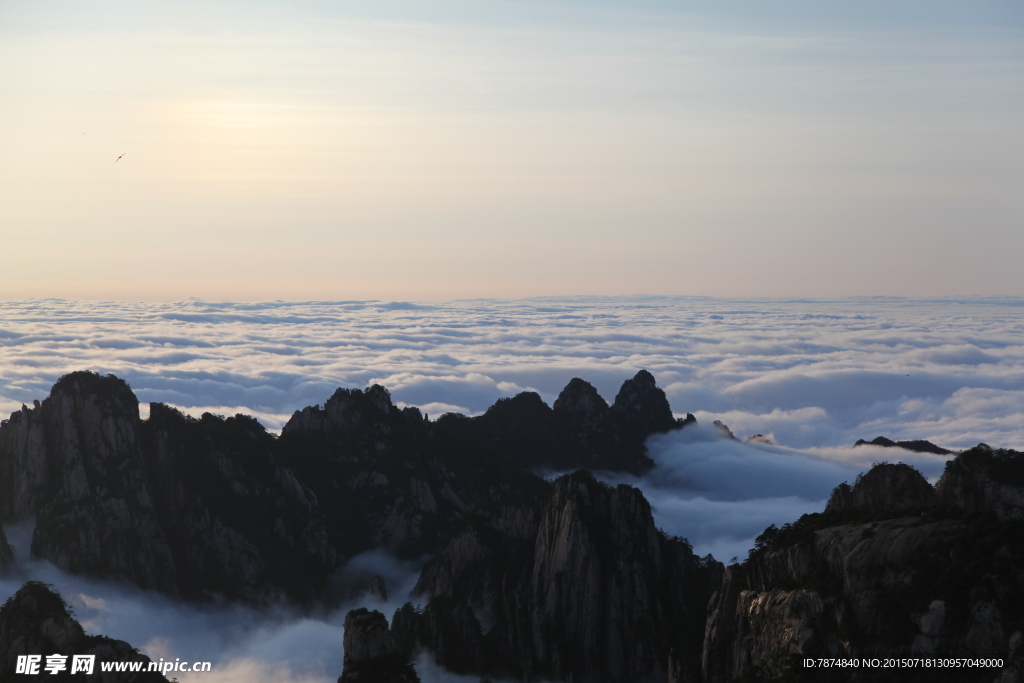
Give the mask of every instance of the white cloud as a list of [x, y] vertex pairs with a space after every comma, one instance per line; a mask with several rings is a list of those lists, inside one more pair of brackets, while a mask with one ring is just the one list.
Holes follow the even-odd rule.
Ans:
[[928, 438], [948, 447], [964, 447], [983, 440], [997, 445], [1024, 448], [1024, 345], [1021, 301], [1015, 299], [973, 298], [959, 300], [865, 299], [823, 300], [737, 300], [676, 297], [566, 298], [458, 301], [427, 306], [398, 302], [228, 302], [124, 303], [35, 300], [0, 303], [0, 410], [8, 412], [46, 394], [57, 377], [76, 368], [112, 372], [127, 379], [142, 400], [170, 402], [188, 412], [252, 413], [271, 428], [279, 429], [295, 409], [324, 402], [338, 386], [361, 387], [376, 381], [389, 387], [395, 400], [436, 414], [446, 409], [478, 414], [500, 397], [533, 389], [550, 403], [573, 375], [589, 379], [610, 402], [622, 381], [644, 366], [655, 374], [678, 413], [693, 412], [705, 419], [722, 419], [742, 435], [772, 431], [780, 444], [803, 448], [845, 446], [862, 437]]
[[700, 555], [711, 553], [719, 560], [745, 556], [755, 537], [769, 525], [793, 521], [803, 514], [820, 511], [835, 485], [852, 479], [864, 468], [841, 457], [828, 457], [819, 453], [763, 444], [753, 444], [725, 438], [711, 424], [699, 424], [681, 431], [654, 437], [648, 441], [649, 453], [657, 465], [642, 478], [603, 475], [611, 482], [629, 483], [642, 489], [651, 503], [656, 522], [668, 533], [687, 537]]

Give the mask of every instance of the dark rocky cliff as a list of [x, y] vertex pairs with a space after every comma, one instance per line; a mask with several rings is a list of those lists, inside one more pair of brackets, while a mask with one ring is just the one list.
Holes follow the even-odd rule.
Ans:
[[1001, 520], [1024, 520], [1024, 460], [1019, 453], [1008, 450], [996, 450], [982, 444], [950, 461], [937, 485], [937, 496], [942, 502], [956, 506], [971, 512], [991, 511]]
[[279, 460], [276, 441], [255, 419], [240, 415], [226, 419], [207, 414], [197, 420], [161, 404], [150, 404], [150, 417], [141, 430], [149, 493], [171, 553], [175, 589], [184, 596], [194, 598], [214, 594], [264, 603], [282, 595], [306, 601], [316, 594], [341, 558], [331, 541], [317, 496]]
[[61, 379], [41, 405], [15, 413], [0, 428], [0, 513], [4, 522], [35, 517], [32, 554], [70, 572], [126, 581], [140, 587], [191, 598], [221, 595], [259, 601], [285, 594], [301, 599], [304, 587], [325, 583], [328, 568], [336, 562], [310, 492], [274, 460], [274, 439], [250, 417], [193, 419], [160, 404], [152, 404], [150, 420], [139, 421], [138, 403], [126, 383], [116, 378], [76, 372]]
[[[498, 438], [478, 419], [450, 415], [431, 424], [415, 408], [397, 409], [384, 387], [374, 386], [365, 391], [339, 389], [323, 407], [313, 407], [297, 412], [283, 430], [278, 446], [281, 459], [321, 502], [331, 540], [340, 554], [349, 556], [373, 548], [383, 548], [401, 557], [413, 558], [437, 551], [449, 536], [454, 525], [468, 511], [493, 500], [505, 500], [546, 489], [546, 483], [510, 457], [498, 458], [489, 442]], [[531, 438], [528, 432], [519, 442]]]
[[33, 555], [46, 558], [67, 571], [123, 579], [142, 587], [173, 593], [177, 591], [172, 555], [151, 495], [140, 440], [138, 402], [125, 382], [88, 373], [74, 373], [59, 380], [43, 404], [16, 412], [0, 429], [0, 514], [6, 522], [35, 516], [36, 526], [32, 544]]
[[648, 503], [637, 489], [623, 485], [611, 489], [583, 470], [557, 479], [547, 497], [478, 514], [424, 570], [415, 591], [428, 601], [421, 613], [407, 605], [393, 617], [394, 639], [409, 651], [428, 650], [442, 666], [461, 673], [507, 675], [524, 680], [550, 679], [583, 682], [666, 681], [670, 664], [696, 682], [707, 599], [721, 576], [722, 566], [710, 558], [697, 558], [684, 540], [669, 538], [655, 528]]
[[360, 608], [349, 612], [344, 622], [344, 670], [337, 683], [419, 683], [420, 679], [413, 668], [395, 642], [386, 619], [380, 612]]
[[6, 534], [0, 526], [0, 574], [6, 573], [15, 563], [14, 551], [8, 540]]
[[[706, 682], [791, 680], [798, 681], [1020, 681], [1024, 639], [1024, 524], [1015, 515], [1014, 503], [1021, 495], [1020, 483], [999, 476], [1024, 466], [1024, 454], [975, 448], [950, 461], [936, 491], [910, 466], [880, 464], [851, 486], [838, 486], [824, 513], [809, 515], [780, 529], [771, 527], [761, 536], [747, 561], [729, 568], [713, 600], [707, 623], [703, 667]], [[807, 670], [800, 663], [804, 657], [992, 657], [1004, 661], [1000, 669]]]
[[648, 371], [640, 371], [636, 376], [623, 384], [613, 404], [609, 406], [592, 385], [579, 378], [572, 379], [553, 404], [552, 415], [562, 434], [559, 445], [560, 454], [552, 462], [556, 469], [603, 469], [641, 473], [654, 463], [647, 457], [644, 441], [652, 434], [667, 432], [696, 421], [690, 413], [685, 419], [674, 419], [664, 392], [656, 386], [654, 378]]
[[[649, 434], [681, 427], [650, 374], [642, 371], [625, 384], [611, 407], [585, 381], [573, 379], [552, 410], [532, 392], [501, 400], [477, 419], [451, 414], [429, 423], [416, 408], [398, 409], [385, 388], [340, 389], [323, 405], [297, 410], [278, 439], [250, 417], [187, 416], [170, 407], [153, 402], [148, 420], [140, 420], [137, 399], [122, 379], [80, 371], [61, 378], [44, 401], [18, 411], [0, 425], [0, 522], [35, 519], [32, 556], [49, 560], [66, 571], [125, 581], [141, 587], [196, 600], [222, 597], [266, 604], [282, 597], [306, 603], [340, 596], [333, 577], [351, 556], [372, 549], [385, 549], [402, 558], [417, 558], [440, 551], [466, 515], [481, 506], [506, 504], [544, 494], [550, 486], [532, 472], [583, 465], [639, 472], [650, 465], [643, 442]], [[8, 547], [0, 537], [0, 568], [10, 560]]]
[[[18, 681], [71, 681], [90, 680], [99, 683], [167, 683], [166, 678], [157, 672], [101, 672], [101, 662], [141, 662], [147, 667], [151, 659], [137, 652], [129, 643], [100, 636], [87, 636], [80, 625], [73, 617], [61, 596], [42, 583], [28, 582], [0, 608], [0, 683], [14, 683]], [[39, 675], [29, 675], [16, 673], [18, 655], [43, 655]], [[81, 673], [71, 674], [72, 655], [95, 655], [94, 673], [87, 676]], [[67, 657], [65, 670], [51, 674], [43, 671], [47, 655], [59, 654]]]

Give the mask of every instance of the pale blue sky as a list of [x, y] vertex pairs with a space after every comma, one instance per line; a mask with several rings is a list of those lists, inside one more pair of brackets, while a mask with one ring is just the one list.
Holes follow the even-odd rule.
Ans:
[[218, 2], [132, 3], [0, 2], [0, 297], [292, 299], [510, 297], [542, 294], [898, 295], [1024, 294], [1024, 11], [1020, 2], [783, 3], [553, 2]]

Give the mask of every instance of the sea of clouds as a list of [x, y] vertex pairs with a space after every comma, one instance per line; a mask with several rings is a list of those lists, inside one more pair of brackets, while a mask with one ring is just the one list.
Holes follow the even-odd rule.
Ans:
[[[280, 429], [295, 409], [324, 402], [336, 388], [384, 384], [398, 404], [418, 406], [434, 417], [449, 410], [478, 415], [500, 397], [535, 390], [550, 404], [572, 376], [589, 380], [610, 403], [622, 382], [644, 367], [653, 373], [678, 414], [695, 413], [699, 425], [648, 441], [655, 469], [643, 478], [604, 474], [605, 481], [638, 485], [652, 503], [657, 523], [669, 533], [688, 537], [698, 553], [743, 558], [762, 529], [822, 509], [833, 487], [884, 459], [912, 463], [933, 481], [941, 474], [945, 458], [851, 444], [859, 438], [926, 439], [953, 450], [980, 443], [1024, 449], [1024, 298], [942, 299], [739, 300], [680, 297], [573, 298], [419, 304], [404, 302], [230, 302], [111, 303], [46, 300], [0, 302], [0, 412], [46, 396], [58, 376], [86, 368], [126, 379], [142, 401], [169, 402], [190, 413], [252, 413], [271, 429]], [[202, 609], [174, 604], [160, 597], [63, 575], [44, 563], [29, 562], [21, 552], [23, 573], [50, 581], [69, 597], [89, 630], [128, 640], [153, 656], [214, 660], [219, 680], [332, 682], [341, 671], [341, 628], [348, 605], [329, 614], [300, 615], [283, 608], [262, 614], [239, 608]], [[390, 603], [376, 606], [389, 616], [407, 595], [418, 569], [372, 553], [350, 566], [354, 573], [373, 569], [389, 578]], [[425, 681], [457, 680], [422, 660], [419, 670]], [[723, 420], [740, 439], [727, 439], [711, 423]], [[752, 434], [768, 435], [770, 443], [746, 443]], [[8, 595], [20, 584], [13, 578], [0, 585]]]

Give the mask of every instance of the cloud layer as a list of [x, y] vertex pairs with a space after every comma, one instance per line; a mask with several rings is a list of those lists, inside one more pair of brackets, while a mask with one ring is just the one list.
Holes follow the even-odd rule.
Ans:
[[142, 401], [163, 401], [191, 412], [251, 413], [271, 428], [280, 428], [295, 409], [325, 401], [337, 386], [360, 387], [376, 381], [388, 387], [396, 401], [421, 407], [433, 414], [451, 410], [477, 414], [499, 398], [530, 388], [551, 402], [572, 376], [587, 378], [610, 400], [623, 380], [642, 368], [652, 370], [678, 413], [693, 412], [703, 420], [722, 419], [740, 435], [771, 432], [778, 443], [795, 447], [835, 447], [882, 434], [895, 439], [928, 439], [952, 449], [983, 442], [1024, 449], [1024, 300], [985, 298], [954, 300], [872, 299], [816, 300], [740, 300], [673, 297], [636, 297], [458, 301], [432, 305], [403, 302], [300, 302], [233, 303], [190, 300], [173, 303], [117, 303], [38, 300], [0, 303], [0, 410], [6, 413], [45, 395], [58, 376], [81, 368], [114, 373], [128, 380]]

